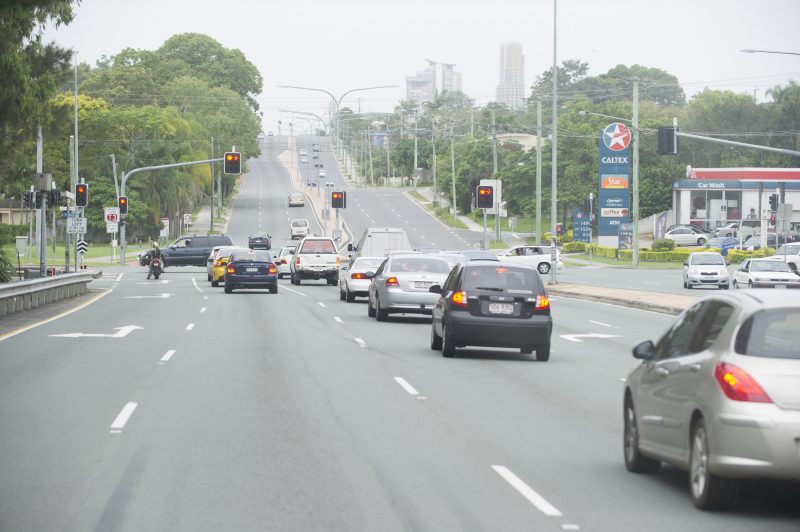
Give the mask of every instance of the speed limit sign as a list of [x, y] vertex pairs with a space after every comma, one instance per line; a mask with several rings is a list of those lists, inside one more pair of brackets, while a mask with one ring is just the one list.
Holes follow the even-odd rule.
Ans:
[[118, 222], [120, 217], [119, 207], [105, 207], [104, 209], [105, 217], [105, 221], [108, 223], [114, 222]]

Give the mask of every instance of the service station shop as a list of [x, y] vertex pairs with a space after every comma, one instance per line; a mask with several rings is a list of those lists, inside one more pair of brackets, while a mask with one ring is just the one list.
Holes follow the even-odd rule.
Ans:
[[673, 183], [673, 211], [676, 224], [689, 224], [708, 229], [713, 229], [735, 221], [767, 218], [771, 216], [769, 197], [773, 194], [779, 194], [779, 204], [788, 203], [793, 205], [793, 214], [790, 222], [800, 222], [800, 169], [794, 168], [779, 169], [771, 168], [736, 168], [704, 169], [688, 167], [687, 178]]

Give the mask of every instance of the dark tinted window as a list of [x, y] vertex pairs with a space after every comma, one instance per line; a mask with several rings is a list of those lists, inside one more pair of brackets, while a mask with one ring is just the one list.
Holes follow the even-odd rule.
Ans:
[[232, 245], [232, 241], [230, 237], [226, 235], [212, 235], [208, 237], [209, 246], [215, 246]]
[[675, 323], [659, 342], [656, 351], [656, 359], [665, 359], [684, 355], [689, 352], [689, 344], [693, 337], [697, 324], [697, 320], [704, 308], [706, 304], [702, 302], [694, 305], [681, 314]]
[[444, 291], [449, 291], [453, 290], [455, 285], [457, 282], [458, 275], [461, 270], [461, 266], [457, 264], [453, 267], [444, 284], [442, 287]]
[[463, 290], [467, 291], [474, 290], [487, 290], [521, 294], [539, 294], [544, 291], [535, 269], [493, 265], [489, 263], [485, 265], [465, 267], [462, 285]]
[[741, 328], [737, 337], [735, 349], [737, 353], [745, 355], [780, 358], [787, 358], [800, 359], [800, 308], [787, 309], [764, 310], [755, 314], [746, 321]]
[[192, 238], [190, 246], [194, 248], [201, 248], [210, 247], [209, 242], [209, 237], [205, 236], [196, 236]]
[[696, 353], [708, 349], [715, 341], [729, 320], [733, 313], [734, 309], [731, 305], [718, 301], [714, 301], [709, 304], [701, 317], [688, 351], [691, 353]]

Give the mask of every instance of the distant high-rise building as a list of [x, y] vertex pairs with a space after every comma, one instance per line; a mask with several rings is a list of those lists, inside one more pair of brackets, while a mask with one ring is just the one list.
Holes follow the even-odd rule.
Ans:
[[420, 105], [425, 102], [433, 102], [436, 95], [436, 71], [435, 64], [430, 65], [423, 71], [419, 72], [414, 76], [406, 77], [406, 99], [413, 101], [416, 106]]
[[462, 92], [462, 74], [454, 70], [454, 64], [439, 63], [442, 65], [442, 91], [458, 92]]
[[500, 50], [500, 77], [497, 89], [497, 102], [504, 104], [512, 109], [518, 109], [522, 107], [524, 102], [525, 96], [524, 57], [522, 47], [519, 43], [502, 43]]

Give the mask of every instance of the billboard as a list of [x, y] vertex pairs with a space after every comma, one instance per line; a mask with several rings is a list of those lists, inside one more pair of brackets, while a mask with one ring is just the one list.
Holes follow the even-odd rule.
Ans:
[[618, 247], [619, 241], [619, 225], [630, 222], [630, 190], [631, 160], [629, 146], [631, 139], [631, 133], [628, 127], [620, 123], [612, 123], [605, 127], [598, 138], [598, 244], [602, 246]]
[[573, 208], [573, 240], [577, 242], [583, 242], [587, 243], [591, 242], [591, 222], [589, 214], [578, 208]]

